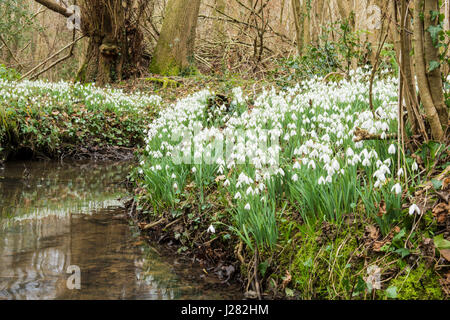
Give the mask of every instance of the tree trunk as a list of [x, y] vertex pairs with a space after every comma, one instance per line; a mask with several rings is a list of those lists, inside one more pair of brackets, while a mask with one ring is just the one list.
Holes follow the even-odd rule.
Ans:
[[[88, 47], [82, 64], [76, 77], [77, 82], [96, 82], [99, 86], [126, 78], [138, 72], [139, 66], [143, 51], [142, 41], [143, 37], [138, 26], [139, 22], [135, 15], [149, 5], [153, 1], [141, 0], [81, 0], [78, 5], [81, 9], [81, 30], [89, 39]], [[73, 14], [53, 0], [34, 0], [50, 9], [70, 19]]]
[[301, 56], [303, 55], [304, 29], [304, 16], [302, 10], [302, 6], [300, 0], [292, 0], [292, 6], [295, 24], [296, 32], [296, 39], [297, 45], [298, 55]]
[[177, 75], [188, 69], [191, 65], [194, 59], [194, 48], [199, 10], [201, 1], [197, 0], [186, 1], [184, 0], [169, 0], [166, 7], [165, 16], [161, 32], [150, 67], [150, 71], [154, 73], [168, 75]]
[[[448, 114], [445, 119], [441, 119], [446, 123], [442, 123], [438, 111], [439, 105], [445, 105], [442, 92], [442, 81], [440, 77], [440, 69], [438, 68], [429, 73], [430, 60], [437, 55], [437, 50], [432, 41], [431, 36], [425, 27], [431, 25], [431, 13], [426, 11], [436, 6], [438, 0], [414, 0], [414, 32], [415, 42], [414, 40], [416, 74], [417, 78], [420, 96], [431, 128], [432, 135], [435, 140], [442, 140], [444, 137], [444, 131], [447, 125], [448, 119]], [[432, 82], [438, 88], [431, 88]], [[440, 93], [435, 91], [440, 90]]]

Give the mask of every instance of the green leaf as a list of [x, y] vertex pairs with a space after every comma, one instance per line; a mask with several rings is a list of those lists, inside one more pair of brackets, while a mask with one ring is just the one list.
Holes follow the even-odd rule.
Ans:
[[439, 26], [430, 26], [427, 31], [429, 32], [434, 43], [436, 43], [438, 40], [439, 33], [443, 31], [442, 26], [438, 25]]
[[440, 63], [437, 61], [430, 61], [429, 66], [428, 72], [431, 72], [440, 67]]
[[398, 249], [394, 252], [397, 253], [403, 258], [409, 255], [410, 253], [411, 252], [407, 249], [405, 248], [402, 248]]
[[436, 247], [436, 248], [441, 249], [450, 249], [450, 241], [446, 240], [443, 238], [443, 234], [439, 234], [441, 235], [434, 237], [434, 243]]
[[431, 181], [435, 190], [437, 190], [441, 189], [443, 182], [435, 179], [434, 179]]
[[302, 264], [306, 267], [311, 267], [313, 266], [313, 262], [311, 258], [310, 258]]
[[266, 273], [267, 269], [269, 265], [270, 264], [266, 261], [263, 261], [265, 262], [259, 264], [258, 268], [262, 276], [264, 277]]
[[285, 288], [285, 292], [287, 297], [293, 297], [294, 295], [294, 294], [293, 290], [289, 288]]
[[398, 295], [397, 291], [397, 287], [396, 286], [392, 286], [386, 289], [386, 293], [387, 297], [392, 299], [396, 299]]

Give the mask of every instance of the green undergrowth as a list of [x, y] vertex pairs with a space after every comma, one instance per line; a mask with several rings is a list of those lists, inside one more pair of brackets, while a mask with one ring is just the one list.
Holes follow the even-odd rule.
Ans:
[[[150, 124], [139, 164], [131, 178], [136, 185], [135, 201], [145, 223], [145, 230], [160, 229], [165, 237], [178, 242], [180, 251], [202, 251], [210, 261], [221, 262], [234, 258], [238, 262], [245, 292], [251, 297], [257, 297], [258, 289], [275, 297], [309, 299], [366, 299], [425, 298], [426, 292], [413, 287], [408, 291], [408, 277], [403, 287], [398, 284], [407, 270], [415, 270], [425, 262], [430, 270], [427, 281], [434, 289], [433, 298], [439, 298], [438, 271], [428, 259], [440, 262], [438, 251], [430, 245], [440, 230], [429, 206], [438, 200], [434, 193], [443, 191], [442, 181], [433, 179], [431, 185], [426, 182], [449, 165], [446, 146], [438, 143], [426, 143], [413, 155], [408, 149], [405, 155], [396, 141], [388, 138], [397, 132], [397, 80], [384, 71], [374, 82], [374, 115], [368, 108], [368, 70], [359, 70], [336, 82], [315, 78], [298, 83], [295, 87], [280, 90], [273, 87], [250, 90], [224, 83], [225, 95], [215, 87], [199, 91], [180, 99], [160, 113], [158, 119]], [[381, 136], [375, 140], [357, 140], [361, 131]], [[426, 199], [416, 195], [427, 184]], [[266, 133], [276, 136], [269, 143]]]
[[374, 221], [357, 221], [339, 226], [326, 223], [310, 229], [299, 223], [286, 219], [283, 223], [282, 238], [279, 249], [272, 264], [274, 267], [266, 278], [268, 291], [277, 296], [301, 299], [319, 299], [352, 300], [371, 299], [384, 300], [388, 299], [421, 300], [437, 300], [445, 298], [440, 285], [438, 272], [421, 255], [419, 251], [415, 250], [405, 256], [398, 252], [377, 252], [370, 248], [366, 228], [371, 225]]
[[103, 89], [90, 85], [75, 84], [63, 82], [55, 83], [50, 83], [43, 81], [10, 81], [6, 80], [0, 80], [0, 143], [4, 156], [13, 155], [24, 150], [37, 154], [43, 154], [50, 157], [57, 157], [65, 153], [81, 148], [95, 147], [100, 149], [111, 146], [133, 148], [142, 145], [143, 141], [145, 128], [160, 108], [161, 100], [158, 96], [137, 93], [131, 94], [125, 94], [120, 90], [108, 88]]

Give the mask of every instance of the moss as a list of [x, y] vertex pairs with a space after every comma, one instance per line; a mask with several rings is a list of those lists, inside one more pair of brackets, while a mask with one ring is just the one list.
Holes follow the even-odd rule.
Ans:
[[178, 65], [174, 59], [168, 59], [163, 63], [158, 63], [155, 58], [153, 59], [150, 65], [149, 69], [151, 73], [158, 74], [166, 76], [179, 76], [182, 72], [181, 68]]
[[442, 300], [444, 297], [437, 274], [431, 269], [426, 267], [424, 263], [422, 263], [417, 268], [412, 270], [408, 273], [391, 281], [389, 285], [392, 287], [394, 286], [398, 288], [398, 299], [403, 300]]
[[85, 62], [79, 69], [75, 77], [75, 82], [85, 83], [84, 82], [86, 81], [87, 63]]
[[147, 81], [159, 84], [163, 87], [161, 88], [164, 89], [168, 87], [172, 87], [175, 88], [179, 86], [181, 84], [176, 81], [170, 79], [166, 77], [162, 78], [149, 77], [149, 78], [144, 79]]

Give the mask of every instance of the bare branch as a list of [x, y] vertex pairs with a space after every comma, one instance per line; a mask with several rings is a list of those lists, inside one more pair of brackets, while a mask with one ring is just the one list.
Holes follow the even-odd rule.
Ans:
[[58, 4], [51, 0], [35, 0], [35, 1], [51, 10], [64, 16], [68, 18], [72, 16], [74, 14], [68, 10], [64, 7]]

